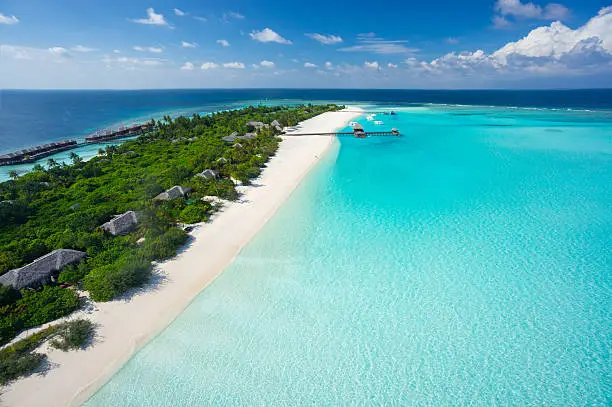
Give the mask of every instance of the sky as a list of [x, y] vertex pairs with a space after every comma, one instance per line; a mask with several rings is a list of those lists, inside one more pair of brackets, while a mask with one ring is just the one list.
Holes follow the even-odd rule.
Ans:
[[564, 0], [560, 3], [517, 0], [348, 1], [312, 0], [305, 1], [253, 0], [202, 1], [192, 0], [0, 0], [0, 89], [136, 89], [169, 88], [344, 88], [465, 89], [596, 88], [612, 87], [612, 0]]

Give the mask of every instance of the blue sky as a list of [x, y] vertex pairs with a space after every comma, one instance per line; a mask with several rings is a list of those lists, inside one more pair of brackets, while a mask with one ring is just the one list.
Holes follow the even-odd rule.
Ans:
[[273, 1], [114, 0], [98, 1], [0, 0], [0, 88], [115, 88], [287, 87], [418, 88], [531, 88], [612, 87], [612, 8], [609, 3], [591, 0], [552, 2], [511, 0], [456, 1], [444, 0], [414, 2], [406, 1], [346, 2], [311, 0], [305, 2]]

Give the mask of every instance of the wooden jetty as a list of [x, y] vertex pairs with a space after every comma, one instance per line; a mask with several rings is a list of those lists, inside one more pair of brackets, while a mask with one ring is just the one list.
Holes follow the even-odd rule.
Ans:
[[372, 136], [402, 136], [398, 129], [394, 128], [390, 131], [381, 131], [365, 132], [364, 128], [361, 125], [357, 124], [353, 128], [353, 132], [344, 132], [322, 133], [301, 133], [297, 132], [293, 133], [285, 133], [284, 136], [352, 136], [358, 138], [364, 138]]

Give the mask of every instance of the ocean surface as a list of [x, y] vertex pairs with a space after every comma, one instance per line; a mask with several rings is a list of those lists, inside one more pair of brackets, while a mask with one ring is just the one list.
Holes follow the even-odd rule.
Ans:
[[[376, 405], [449, 406], [495, 405], [608, 406], [612, 403], [611, 349], [612, 345], [612, 112], [608, 105], [555, 106], [560, 110], [450, 105], [440, 100], [415, 102], [395, 101], [397, 116], [376, 115], [386, 128], [398, 127], [404, 137], [341, 138], [273, 218], [235, 260], [167, 329], [143, 348], [85, 404], [89, 407], [245, 405], [289, 406]], [[377, 127], [362, 117], [366, 130]], [[380, 100], [386, 111], [394, 103]]]
[[[202, 114], [249, 105], [266, 104], [283, 104], [332, 102], [387, 106], [468, 105], [593, 110], [612, 110], [612, 90], [504, 91], [383, 90], [254, 89], [230, 90], [153, 90], [131, 91], [25, 91], [0, 89], [0, 154], [59, 140], [72, 139], [83, 142], [85, 137], [98, 130], [116, 128], [120, 126], [170, 116]], [[37, 163], [44, 165], [48, 159], [52, 158], [59, 162], [69, 162], [69, 154], [73, 151], [85, 159], [93, 158], [100, 148], [113, 143], [87, 144], [73, 150], [46, 157]], [[8, 179], [10, 172], [14, 170], [21, 174], [31, 169], [35, 164], [0, 167], [0, 181]]]

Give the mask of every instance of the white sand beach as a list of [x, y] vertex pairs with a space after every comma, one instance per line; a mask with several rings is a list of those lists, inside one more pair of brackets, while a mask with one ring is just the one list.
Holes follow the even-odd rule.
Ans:
[[[3, 389], [0, 398], [0, 405], [26, 407], [80, 405], [110, 378], [133, 354], [172, 322], [185, 308], [199, 292], [226, 268], [240, 251], [275, 213], [304, 177], [334, 142], [334, 138], [318, 136], [285, 136], [277, 154], [268, 164], [261, 177], [255, 181], [256, 186], [246, 188], [239, 202], [229, 204], [208, 223], [195, 229], [189, 246], [176, 257], [157, 266], [156, 270], [162, 276], [159, 282], [124, 300], [93, 304], [91, 309], [70, 317], [87, 317], [98, 325], [96, 343], [85, 350], [66, 352], [48, 349], [50, 368], [44, 375], [38, 374], [20, 380]], [[291, 134], [329, 132], [345, 126], [362, 112], [352, 105], [348, 111], [326, 113], [301, 123]]]

